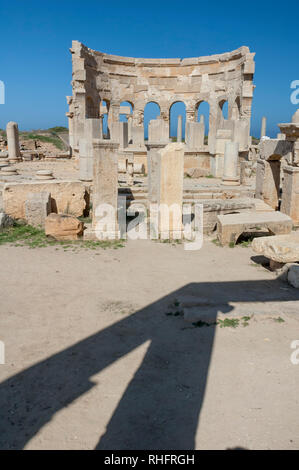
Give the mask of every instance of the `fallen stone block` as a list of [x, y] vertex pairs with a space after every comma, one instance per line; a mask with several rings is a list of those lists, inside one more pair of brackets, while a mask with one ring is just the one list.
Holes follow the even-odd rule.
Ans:
[[288, 272], [288, 280], [289, 284], [293, 286], [295, 288], [299, 288], [299, 265], [291, 265]]
[[232, 243], [236, 243], [240, 235], [245, 232], [263, 229], [269, 230], [270, 234], [286, 234], [291, 232], [293, 225], [292, 219], [288, 216], [279, 212], [250, 212], [246, 213], [221, 215], [217, 216], [217, 232], [219, 241], [222, 246], [228, 245]]
[[267, 237], [263, 237], [255, 238], [252, 243], [252, 248], [255, 252], [264, 256], [278, 263], [290, 263], [299, 261], [299, 233], [295, 232], [285, 235], [280, 235]]
[[6, 183], [3, 190], [3, 204], [4, 210], [7, 214], [16, 219], [25, 219], [25, 201], [27, 200], [30, 193], [50, 192], [51, 196], [51, 212], [66, 213], [73, 215], [77, 217], [82, 216], [84, 212], [88, 209], [88, 193], [84, 184], [84, 183], [76, 181], [65, 181], [51, 180], [49, 181], [37, 181], [25, 183]]
[[54, 238], [57, 240], [77, 240], [83, 236], [84, 224], [75, 217], [67, 214], [61, 214], [51, 213], [46, 217], [45, 222], [45, 234]]
[[25, 218], [28, 224], [35, 227], [40, 227], [38, 226], [44, 227], [46, 218], [51, 212], [51, 196], [49, 192], [42, 192], [40, 193], [30, 193], [25, 203]]

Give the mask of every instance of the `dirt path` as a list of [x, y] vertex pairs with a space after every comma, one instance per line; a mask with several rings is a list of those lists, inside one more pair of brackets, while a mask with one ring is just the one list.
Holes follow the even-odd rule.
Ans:
[[[299, 367], [290, 361], [292, 340], [299, 339], [298, 291], [275, 279], [273, 274], [254, 264], [250, 248], [220, 248], [207, 241], [199, 252], [184, 251], [181, 245], [174, 246], [147, 241], [130, 241], [123, 249], [73, 252], [52, 247], [36, 249], [0, 246], [1, 267], [0, 278], [1, 293], [0, 340], [5, 341], [6, 363], [0, 367], [0, 447], [35, 449], [222, 449], [240, 447], [252, 449], [299, 449], [299, 424], [298, 401]], [[252, 315], [248, 325], [235, 328], [215, 326], [197, 328], [175, 313], [182, 301], [189, 297], [210, 299], [215, 318], [223, 311], [231, 319], [238, 313]]]

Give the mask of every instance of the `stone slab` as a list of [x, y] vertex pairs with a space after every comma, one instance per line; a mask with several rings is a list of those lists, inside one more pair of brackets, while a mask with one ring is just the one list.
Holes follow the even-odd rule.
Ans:
[[276, 262], [280, 263], [284, 263], [299, 262], [299, 232], [294, 232], [286, 235], [279, 235], [267, 237], [259, 237], [254, 239], [252, 243], [252, 248], [255, 252], [264, 256]]

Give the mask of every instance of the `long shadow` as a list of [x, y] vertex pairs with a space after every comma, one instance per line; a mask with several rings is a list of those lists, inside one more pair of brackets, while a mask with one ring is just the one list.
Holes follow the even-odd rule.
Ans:
[[[167, 315], [169, 304], [184, 298], [205, 299], [204, 305], [209, 304], [210, 320], [216, 322], [217, 312], [230, 312], [233, 308], [228, 302], [235, 301], [246, 302], [299, 300], [298, 291], [294, 290], [287, 292], [281, 289], [281, 281], [260, 281], [189, 284], [141, 310], [23, 371], [0, 384], [0, 449], [22, 449], [55, 414], [95, 386], [91, 377], [98, 373], [149, 340], [150, 344], [142, 363], [123, 394], [103, 436], [99, 436], [98, 449], [158, 449], [194, 449], [196, 429], [203, 400], [215, 333], [215, 325], [198, 329], [185, 322], [181, 316]], [[93, 407], [101, 407], [101, 402], [96, 402]]]

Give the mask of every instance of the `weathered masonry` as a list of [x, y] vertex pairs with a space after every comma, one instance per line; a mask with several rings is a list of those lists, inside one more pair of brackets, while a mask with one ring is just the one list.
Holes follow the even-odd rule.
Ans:
[[[253, 79], [255, 66], [254, 56], [245, 45], [234, 51], [210, 56], [180, 59], [146, 59], [115, 56], [92, 50], [77, 41], [73, 41], [71, 50], [73, 72], [72, 81], [73, 95], [68, 97], [70, 142], [74, 155], [79, 155], [79, 142], [86, 137], [85, 119], [99, 119], [98, 133], [92, 137], [102, 138], [103, 115], [107, 114], [109, 138], [120, 142], [123, 130], [119, 123], [120, 114], [127, 114], [129, 139], [128, 145], [139, 146], [144, 145], [143, 129], [144, 119], [144, 109], [148, 102], [157, 103], [160, 109], [161, 140], [165, 141], [165, 136], [169, 137], [170, 107], [180, 100], [186, 107], [186, 132], [195, 132], [194, 127], [189, 124], [197, 121], [197, 111], [200, 104], [206, 101], [209, 105], [209, 126], [208, 145], [195, 144], [202, 150], [212, 156], [217, 154], [217, 131], [224, 130], [231, 134], [229, 140], [239, 142], [241, 151], [247, 150], [250, 142], [250, 128], [251, 108], [254, 88]], [[225, 102], [229, 103], [227, 119], [224, 118], [222, 110]], [[186, 135], [186, 142], [199, 142]], [[131, 106], [121, 107], [122, 102], [128, 102]], [[198, 132], [203, 134], [198, 121]]]

